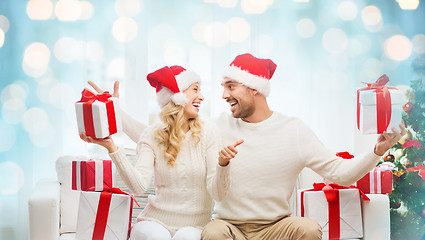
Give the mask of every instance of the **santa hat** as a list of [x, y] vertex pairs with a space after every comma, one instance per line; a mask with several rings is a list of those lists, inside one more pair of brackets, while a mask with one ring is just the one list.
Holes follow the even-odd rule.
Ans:
[[263, 59], [257, 58], [247, 52], [246, 54], [238, 55], [229, 66], [225, 69], [223, 77], [227, 77], [239, 82], [246, 86], [256, 90], [262, 94], [267, 97], [270, 91], [270, 80], [274, 73], [277, 66], [272, 60], [268, 59]]
[[187, 70], [180, 66], [172, 66], [170, 67], [166, 66], [147, 75], [147, 79], [152, 87], [156, 87], [157, 99], [159, 104], [161, 108], [165, 106], [168, 102], [172, 101], [178, 105], [184, 106], [188, 100], [186, 96], [183, 92], [185, 90], [192, 84], [200, 81], [200, 77], [195, 73]]

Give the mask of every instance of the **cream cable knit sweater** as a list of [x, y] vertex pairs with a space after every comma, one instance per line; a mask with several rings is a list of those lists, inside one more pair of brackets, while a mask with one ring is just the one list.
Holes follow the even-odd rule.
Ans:
[[224, 146], [242, 138], [246, 141], [238, 147], [238, 154], [232, 161], [231, 171], [232, 183], [226, 197], [223, 201], [216, 203], [214, 217], [226, 220], [232, 223], [269, 223], [285, 216], [290, 215], [289, 200], [296, 183], [298, 175], [304, 167], [310, 168], [320, 175], [330, 180], [343, 185], [349, 185], [363, 176], [377, 164], [380, 158], [372, 151], [353, 159], [346, 160], [338, 157], [332, 152], [325, 148], [312, 131], [299, 119], [285, 116], [275, 111], [270, 118], [258, 123], [248, 123], [224, 113], [216, 120], [220, 125]]
[[[230, 183], [229, 176], [230, 165], [221, 168], [218, 164], [218, 148], [220, 139], [217, 135], [217, 130], [209, 124], [204, 123], [202, 129], [199, 143], [195, 145], [195, 140], [191, 135], [191, 131], [185, 134], [186, 139], [182, 145], [174, 167], [167, 166], [167, 160], [163, 153], [163, 147], [158, 144], [154, 136], [154, 131], [159, 125], [146, 129], [137, 145], [137, 151], [138, 155], [136, 164], [133, 168], [121, 149], [110, 155], [117, 168], [122, 179], [135, 195], [143, 194], [148, 187], [153, 175], [156, 188], [156, 195], [149, 197], [147, 206], [137, 219], [157, 221], [173, 232], [184, 226], [192, 226], [201, 228], [211, 220], [212, 198], [218, 201], [222, 200], [226, 194]], [[137, 131], [137, 127], [130, 128], [127, 121], [127, 126], [123, 129]], [[129, 120], [128, 115], [124, 115], [124, 121]]]

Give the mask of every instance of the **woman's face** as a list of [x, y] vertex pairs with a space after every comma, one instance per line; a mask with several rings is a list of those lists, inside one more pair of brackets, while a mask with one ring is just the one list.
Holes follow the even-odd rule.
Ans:
[[196, 118], [198, 116], [199, 108], [201, 103], [204, 99], [203, 95], [201, 94], [200, 87], [199, 83], [196, 82], [191, 85], [184, 91], [183, 92], [185, 93], [188, 100], [184, 108], [184, 116], [188, 119]]

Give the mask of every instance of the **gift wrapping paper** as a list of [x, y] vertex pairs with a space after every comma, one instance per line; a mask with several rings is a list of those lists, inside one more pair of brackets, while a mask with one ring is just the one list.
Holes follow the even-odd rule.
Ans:
[[398, 124], [402, 122], [402, 106], [404, 99], [402, 93], [395, 88], [384, 86], [389, 81], [387, 76], [383, 75], [374, 84], [367, 83], [368, 87], [357, 90], [357, 125], [362, 134], [379, 134], [385, 131], [392, 132], [391, 127], [396, 127], [398, 130]]
[[132, 196], [124, 193], [119, 190], [114, 193], [114, 188], [112, 193], [108, 191], [100, 192], [81, 192], [77, 222], [76, 238], [80, 240], [127, 240], [129, 234], [131, 223], [132, 200]]
[[[322, 187], [315, 189], [310, 189], [298, 190], [298, 208], [297, 215], [299, 216], [312, 218], [317, 221], [322, 228], [322, 239], [339, 239], [362, 238], [363, 236], [362, 219], [360, 196], [359, 190], [355, 188], [351, 188], [326, 190], [320, 190]], [[321, 186], [325, 186], [324, 182]]]

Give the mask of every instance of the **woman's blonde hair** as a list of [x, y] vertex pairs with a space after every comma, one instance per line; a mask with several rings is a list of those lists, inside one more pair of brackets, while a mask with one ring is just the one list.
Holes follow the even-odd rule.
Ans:
[[201, 121], [197, 118], [190, 119], [188, 120], [183, 117], [184, 111], [184, 106], [178, 105], [171, 101], [165, 105], [160, 113], [160, 119], [165, 125], [164, 127], [160, 128], [155, 131], [155, 136], [164, 147], [164, 153], [168, 161], [168, 165], [173, 166], [175, 165], [175, 161], [180, 150], [182, 142], [185, 138], [185, 134], [183, 131], [182, 127], [185, 121], [189, 121], [189, 130], [193, 130], [191, 134], [196, 140], [195, 144], [199, 143], [200, 139], [199, 135], [201, 131]]

